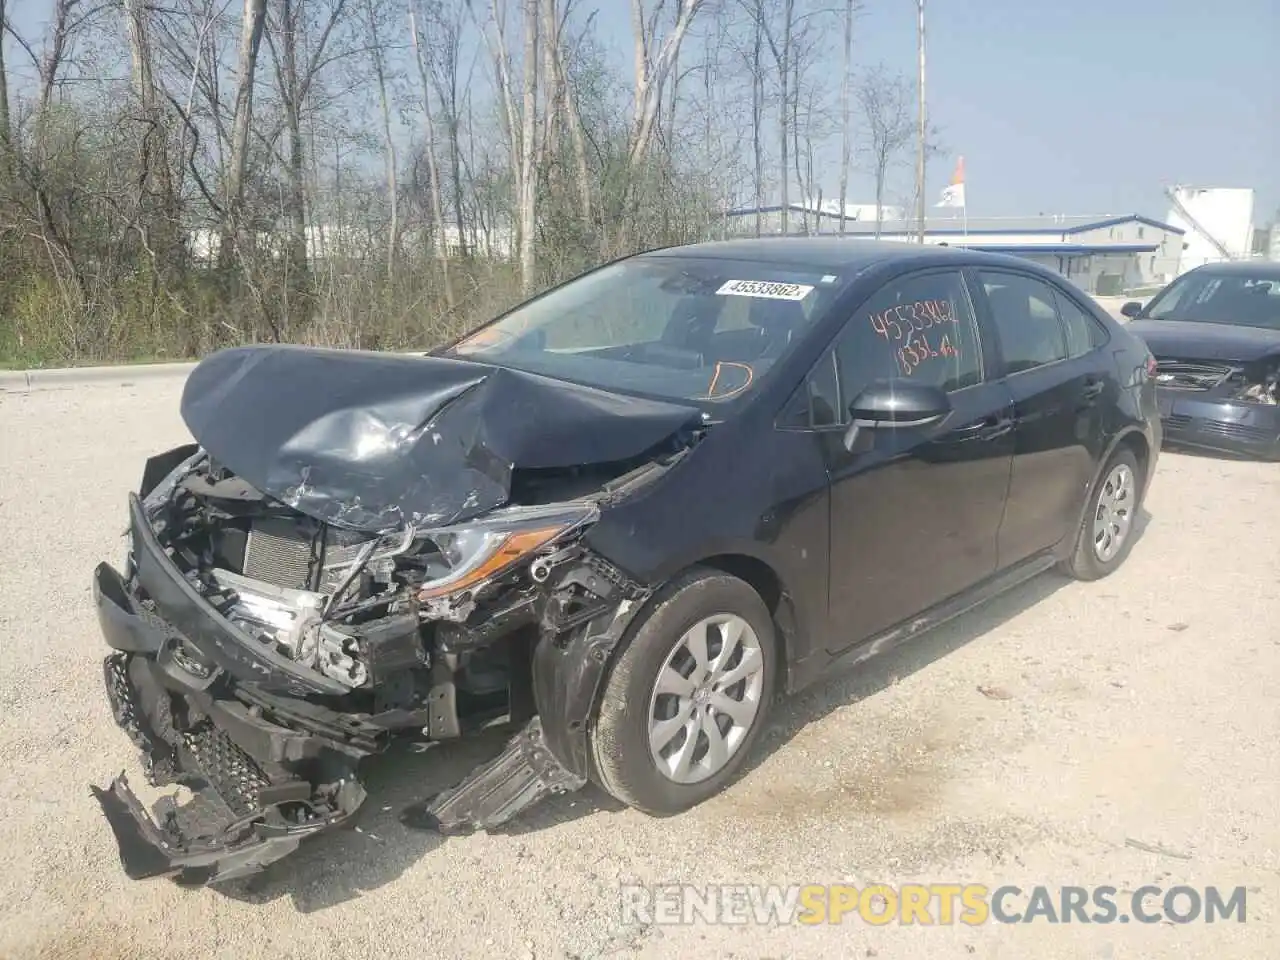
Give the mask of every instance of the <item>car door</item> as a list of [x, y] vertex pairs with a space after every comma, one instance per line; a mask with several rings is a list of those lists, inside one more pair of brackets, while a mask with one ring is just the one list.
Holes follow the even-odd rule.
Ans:
[[995, 332], [1006, 384], [1013, 398], [1015, 423], [1013, 461], [1005, 513], [998, 537], [998, 564], [1003, 568], [1053, 546], [1074, 533], [1083, 501], [1094, 475], [1108, 403], [1115, 403], [1118, 387], [1110, 354], [1101, 348], [1096, 325], [1062, 288], [1027, 271], [983, 268], [975, 271], [980, 313]]
[[[823, 450], [831, 484], [830, 649], [837, 652], [913, 616], [993, 574], [997, 562], [996, 537], [1004, 507], [1013, 448], [1012, 399], [1004, 385], [984, 379], [987, 359], [964, 276], [959, 269], [917, 271], [888, 282], [851, 316], [824, 362], [831, 363], [836, 397], [826, 405], [839, 420], [823, 433]], [[863, 431], [851, 450], [845, 444], [849, 404], [871, 382], [909, 379], [941, 387], [949, 396], [953, 412], [938, 424]]]

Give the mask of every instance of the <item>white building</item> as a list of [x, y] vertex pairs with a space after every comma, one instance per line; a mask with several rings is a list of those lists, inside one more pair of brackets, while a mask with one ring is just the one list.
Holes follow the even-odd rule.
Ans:
[[[1120, 216], [1069, 216], [967, 219], [951, 217], [926, 220], [925, 242], [1017, 255], [1049, 266], [1091, 294], [1108, 295], [1143, 287], [1163, 285], [1179, 274], [1186, 229], [1136, 214]], [[897, 217], [882, 221], [878, 235], [883, 241], [915, 242], [918, 234], [916, 221], [903, 219], [899, 210]], [[838, 214], [808, 210], [809, 233], [840, 233]], [[846, 220], [844, 234], [865, 238], [877, 236], [873, 205], [871, 219]], [[755, 209], [731, 210], [727, 216], [737, 224], [736, 234], [754, 232]], [[802, 233], [804, 221], [792, 205], [788, 233]], [[776, 218], [779, 207], [761, 208]]]
[[1186, 243], [1181, 264], [1182, 272], [1204, 264], [1247, 258], [1252, 255], [1253, 237], [1254, 190], [1247, 188], [1208, 188], [1179, 186], [1166, 191], [1170, 201], [1168, 222], [1185, 230]]
[[[838, 200], [810, 199], [787, 203], [787, 234], [840, 232], [840, 205]], [[782, 233], [782, 204], [731, 210], [725, 214], [731, 235], [754, 235], [757, 211], [760, 216], [762, 236]], [[878, 209], [874, 203], [845, 203], [845, 225], [856, 223], [875, 223]], [[880, 211], [882, 221], [900, 220], [905, 216], [902, 208], [895, 206], [883, 206]]]

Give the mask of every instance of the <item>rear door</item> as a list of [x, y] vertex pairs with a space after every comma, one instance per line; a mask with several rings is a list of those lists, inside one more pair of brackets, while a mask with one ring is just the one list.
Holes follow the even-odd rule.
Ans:
[[[834, 372], [827, 380], [837, 395], [821, 406], [833, 421], [821, 434], [831, 488], [830, 602], [831, 649], [836, 652], [911, 617], [990, 576], [997, 566], [996, 538], [1004, 508], [1013, 446], [1012, 401], [1005, 384], [986, 380], [988, 362], [963, 274], [959, 268], [915, 272], [888, 282], [855, 312], [818, 369]], [[844, 439], [850, 402], [873, 381], [907, 380], [940, 386], [948, 395], [954, 411], [944, 422], [927, 426], [865, 431], [866, 441], [846, 450]]]
[[1013, 397], [1015, 422], [1013, 462], [1005, 514], [998, 537], [998, 563], [1002, 569], [1072, 536], [1089, 486], [1092, 482], [1106, 432], [1106, 409], [1117, 401], [1119, 388], [1111, 356], [1105, 348], [1107, 335], [1064, 289], [1033, 274], [1010, 268], [982, 268], [973, 272], [982, 315], [997, 336], [1004, 381]]

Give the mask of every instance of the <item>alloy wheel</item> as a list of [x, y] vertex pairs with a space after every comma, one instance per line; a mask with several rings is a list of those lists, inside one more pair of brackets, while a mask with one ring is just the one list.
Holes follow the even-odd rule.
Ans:
[[746, 620], [733, 614], [721, 614], [700, 620], [682, 635], [659, 670], [650, 699], [648, 732], [650, 753], [660, 773], [681, 785], [701, 782], [721, 771], [740, 748], [760, 713], [765, 661], [759, 638]]
[[1136, 496], [1136, 488], [1134, 472], [1127, 463], [1120, 463], [1113, 468], [1102, 483], [1097, 500], [1093, 529], [1095, 556], [1102, 562], [1109, 562], [1119, 553], [1131, 529]]

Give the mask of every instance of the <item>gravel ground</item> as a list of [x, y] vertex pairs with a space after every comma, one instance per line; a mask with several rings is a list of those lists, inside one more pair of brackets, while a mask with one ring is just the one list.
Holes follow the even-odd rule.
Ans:
[[[320, 839], [254, 882], [224, 892], [127, 881], [87, 785], [126, 769], [140, 779], [132, 748], [111, 721], [100, 678], [101, 644], [92, 608], [89, 573], [99, 559], [119, 560], [126, 491], [136, 485], [143, 457], [184, 439], [176, 378], [104, 383], [0, 395], [0, 627], [9, 640], [0, 667], [0, 748], [8, 759], [0, 791], [0, 957], [118, 957], [685, 957], [1274, 957], [1280, 889], [1280, 703], [1273, 688], [1280, 673], [1280, 468], [1165, 453], [1147, 505], [1148, 520], [1128, 564], [1107, 581], [1085, 586], [1047, 575], [877, 661], [781, 706], [748, 774], [728, 792], [678, 819], [652, 820], [588, 791], [541, 805], [508, 834], [444, 840], [404, 829], [394, 817], [399, 805], [449, 782], [500, 745], [498, 738], [375, 759], [369, 769], [370, 799], [360, 831]], [[617, 885], [627, 881], [707, 883], [973, 882], [990, 884], [1247, 886], [1248, 923], [920, 926], [658, 926], [622, 922]]]

